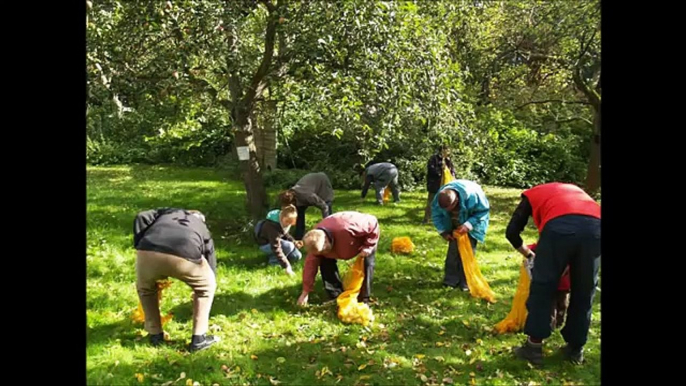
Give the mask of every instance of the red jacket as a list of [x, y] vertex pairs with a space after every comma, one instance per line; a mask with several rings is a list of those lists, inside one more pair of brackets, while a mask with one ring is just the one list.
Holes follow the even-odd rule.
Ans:
[[601, 213], [600, 206], [596, 201], [576, 185], [555, 182], [539, 185], [525, 191], [522, 194], [528, 198], [532, 208], [532, 217], [537, 228], [541, 232], [547, 222], [557, 217], [570, 214], [585, 215], [597, 218], [600, 218]]
[[319, 222], [314, 229], [323, 229], [332, 242], [332, 250], [320, 255], [310, 253], [306, 256], [303, 274], [303, 292], [308, 293], [312, 291], [320, 263], [322, 258], [349, 260], [355, 257], [361, 252], [372, 253], [375, 249], [378, 243], [380, 232], [378, 221], [374, 216], [367, 214], [351, 211], [346, 211], [333, 214]]
[[[558, 291], [569, 291], [571, 285], [570, 281], [569, 264], [565, 269], [561, 277], [560, 281], [558, 285]], [[530, 245], [529, 244], [528, 248], [535, 252], [535, 251], [537, 244], [535, 243]]]

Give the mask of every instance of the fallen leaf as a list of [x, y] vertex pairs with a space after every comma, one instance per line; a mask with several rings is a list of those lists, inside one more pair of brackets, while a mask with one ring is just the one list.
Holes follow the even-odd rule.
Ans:
[[187, 379], [186, 384], [186, 386], [193, 386], [193, 382], [192, 379], [188, 378], [190, 379]]
[[465, 351], [465, 354], [468, 356], [470, 356], [472, 352], [472, 351], [468, 349], [468, 350]]
[[422, 359], [426, 356], [423, 354], [416, 354], [415, 357], [419, 359]]
[[363, 375], [359, 377], [358, 380], [366, 380], [371, 378], [371, 376], [369, 375]]
[[472, 386], [476, 385], [476, 382], [474, 378], [471, 378], [470, 381], [470, 385], [472, 385]]
[[467, 327], [469, 327], [469, 322], [465, 320], [463, 320], [463, 324]]
[[421, 378], [422, 382], [426, 382], [424, 383], [428, 382], [428, 378], [423, 374], [421, 374], [420, 376], [420, 380]]
[[257, 310], [253, 308], [251, 311], [254, 315], [255, 314], [259, 312]]
[[252, 354], [251, 353], [250, 358], [253, 360], [257, 360], [258, 358], [256, 355]]
[[446, 377], [447, 378], [443, 378], [442, 382], [445, 383], [452, 384], [454, 383], [452, 378]]
[[358, 367], [358, 371], [360, 371], [366, 368], [367, 366], [367, 364], [362, 364]]
[[226, 366], [225, 364], [221, 366], [221, 370], [223, 371], [227, 371], [228, 370], [228, 366]]
[[275, 360], [279, 363], [285, 363], [286, 361], [287, 360], [283, 357], [279, 357]]
[[166, 382], [160, 385], [163, 386], [168, 386], [174, 383], [174, 381], [170, 381]]
[[444, 345], [444, 343], [442, 342], [436, 342], [436, 346], [439, 347], [445, 346]]
[[469, 373], [470, 377], [475, 377], [475, 373], [473, 372], [471, 372]]
[[442, 356], [438, 356], [434, 358], [436, 361], [440, 362], [444, 362], [445, 360]]
[[268, 378], [271, 384], [273, 385], [277, 385], [281, 383], [281, 382], [270, 376], [269, 378]]
[[438, 332], [438, 335], [442, 335], [446, 332], [442, 330]]
[[139, 373], [136, 373], [135, 376], [136, 377], [138, 382], [141, 383], [142, 383], [144, 379], [144, 375]]
[[194, 381], [192, 386], [200, 386], [200, 383], [196, 381]]

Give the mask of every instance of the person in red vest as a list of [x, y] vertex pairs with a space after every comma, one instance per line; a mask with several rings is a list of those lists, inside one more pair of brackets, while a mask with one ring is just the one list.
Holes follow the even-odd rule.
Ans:
[[375, 261], [375, 256], [380, 235], [380, 230], [377, 218], [372, 215], [351, 211], [343, 211], [329, 216], [317, 224], [314, 229], [305, 234], [303, 241], [308, 253], [306, 257], [303, 272], [303, 290], [296, 303], [301, 306], [307, 305], [309, 294], [313, 289], [317, 271], [321, 271], [324, 288], [331, 300], [336, 299], [344, 290], [337, 264], [338, 259], [347, 260], [360, 256], [364, 257], [364, 266], [365, 274], [361, 290], [358, 296], [358, 302], [369, 303], [370, 299]]
[[[600, 244], [600, 205], [580, 188], [572, 184], [560, 183], [547, 183], [532, 188], [523, 192], [521, 200], [506, 229], [506, 237], [515, 249], [528, 259], [534, 259], [532, 277], [527, 305], [528, 314], [524, 329], [528, 337], [524, 344], [514, 350], [516, 357], [527, 360], [535, 365], [543, 362], [542, 341], [552, 335], [550, 312], [564, 270], [569, 265], [570, 283], [570, 301], [565, 326], [560, 331], [567, 345], [562, 349], [564, 357], [574, 363], [583, 363], [583, 348], [587, 341], [592, 312], [592, 305], [598, 278], [601, 251]], [[539, 239], [535, 253], [524, 244], [520, 235], [527, 223], [531, 216], [539, 232]]]

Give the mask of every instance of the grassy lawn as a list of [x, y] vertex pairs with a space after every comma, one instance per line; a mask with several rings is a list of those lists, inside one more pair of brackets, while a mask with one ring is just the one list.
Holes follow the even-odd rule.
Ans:
[[[333, 211], [354, 210], [373, 214], [379, 219], [381, 230], [373, 288], [375, 323], [369, 327], [343, 325], [336, 317], [334, 304], [320, 305], [326, 299], [319, 276], [308, 308], [302, 309], [294, 305], [301, 288], [302, 262], [294, 265], [296, 277], [287, 277], [279, 267], [269, 267], [251, 237], [252, 226], [239, 221], [245, 214], [243, 183], [230, 179], [228, 173], [212, 169], [132, 166], [87, 167], [87, 380], [92, 385], [144, 384], [148, 385], [239, 384], [261, 385], [362, 384], [410, 385], [469, 384], [507, 385], [522, 384], [600, 384], [600, 295], [597, 291], [585, 366], [573, 366], [555, 355], [563, 341], [557, 331], [546, 342], [546, 365], [538, 370], [513, 358], [510, 349], [523, 341], [524, 334], [493, 336], [491, 328], [508, 314], [518, 279], [520, 259], [504, 237], [506, 224], [518, 201], [519, 190], [484, 187], [491, 204], [491, 222], [485, 244], [479, 244], [476, 255], [482, 272], [497, 295], [498, 302], [492, 305], [461, 292], [440, 287], [447, 245], [430, 226], [421, 224], [426, 192], [402, 193], [400, 204], [378, 207], [373, 204], [373, 191], [363, 203], [357, 191], [336, 191]], [[138, 211], [165, 206], [177, 206], [204, 211], [217, 248], [218, 268], [218, 287], [210, 319], [211, 330], [223, 340], [208, 350], [190, 354], [185, 350], [191, 335], [191, 290], [177, 280], [164, 293], [161, 310], [175, 315], [165, 327], [172, 341], [162, 348], [149, 347], [141, 324], [131, 323], [130, 316], [138, 303], [135, 287], [135, 259], [131, 231], [133, 219]], [[394, 256], [389, 252], [392, 238], [409, 235], [417, 247], [411, 256]], [[317, 208], [309, 208], [307, 218], [308, 229], [321, 219]], [[535, 241], [536, 233], [531, 220], [524, 238], [526, 243]], [[342, 273], [348, 263], [339, 262]]]

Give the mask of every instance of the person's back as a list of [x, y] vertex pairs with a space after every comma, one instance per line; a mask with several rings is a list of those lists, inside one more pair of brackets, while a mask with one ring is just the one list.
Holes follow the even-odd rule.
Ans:
[[[296, 199], [304, 202], [298, 202], [297, 205], [303, 205], [311, 203], [307, 197], [311, 194], [316, 194], [322, 201], [329, 202], [333, 201], [334, 193], [331, 183], [327, 175], [321, 171], [316, 173], [309, 173], [304, 176], [291, 188], [296, 194]], [[300, 199], [301, 196], [305, 199]]]
[[387, 162], [377, 163], [372, 165], [367, 168], [366, 173], [368, 176], [378, 177], [386, 173], [393, 169], [397, 169], [395, 165], [391, 163]]
[[202, 258], [205, 241], [209, 236], [209, 231], [201, 219], [182, 209], [172, 209], [159, 215], [155, 222], [145, 231], [141, 239], [137, 244], [136, 249], [141, 250], [155, 251], [180, 256], [192, 261], [198, 261]]
[[535, 186], [522, 193], [527, 197], [532, 208], [532, 217], [536, 226], [542, 231], [547, 222], [555, 218], [565, 215], [581, 215], [600, 218], [600, 207], [597, 202], [578, 186], [572, 184], [555, 182]]

